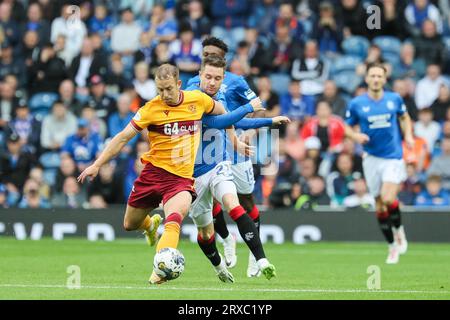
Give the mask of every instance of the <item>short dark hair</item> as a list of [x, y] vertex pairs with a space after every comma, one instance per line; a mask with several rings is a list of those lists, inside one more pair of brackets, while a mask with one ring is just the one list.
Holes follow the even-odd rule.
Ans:
[[366, 76], [369, 73], [370, 69], [375, 68], [380, 68], [385, 72], [383, 73], [387, 74], [387, 70], [384, 64], [377, 62], [373, 62], [375, 63], [370, 63], [367, 65]]
[[228, 53], [228, 47], [225, 42], [215, 37], [209, 37], [204, 40], [203, 39], [202, 45], [203, 47], [210, 46], [214, 46], [223, 50], [225, 54]]
[[225, 59], [217, 55], [212, 55], [205, 57], [202, 61], [201, 69], [203, 70], [207, 65], [211, 66], [225, 69], [226, 67], [226, 63]]

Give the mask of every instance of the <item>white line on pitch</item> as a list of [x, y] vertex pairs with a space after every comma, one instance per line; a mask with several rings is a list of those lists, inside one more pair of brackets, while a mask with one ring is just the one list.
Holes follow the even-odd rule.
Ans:
[[[113, 289], [136, 290], [163, 290], [186, 291], [226, 291], [249, 292], [281, 292], [304, 293], [395, 293], [440, 294], [450, 294], [450, 291], [416, 290], [369, 290], [347, 289], [283, 289], [271, 288], [263, 289], [265, 288], [258, 289], [230, 288], [194, 288], [172, 287], [161, 285], [144, 287], [122, 286], [98, 286], [89, 285], [80, 287], [80, 289]], [[64, 289], [68, 286], [60, 285], [39, 285], [17, 284], [0, 284], [0, 287], [9, 288], [43, 288]]]

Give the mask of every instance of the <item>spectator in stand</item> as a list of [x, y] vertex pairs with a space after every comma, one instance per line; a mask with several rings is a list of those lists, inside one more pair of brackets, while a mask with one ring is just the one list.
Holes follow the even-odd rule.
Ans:
[[109, 204], [121, 204], [123, 201], [123, 197], [122, 182], [119, 175], [115, 174], [116, 164], [111, 162], [102, 166], [99, 172], [99, 176], [89, 185], [88, 190], [88, 196], [89, 198], [94, 195], [101, 195], [105, 201]]
[[35, 119], [33, 115], [30, 114], [30, 110], [26, 104], [19, 104], [15, 112], [15, 117], [10, 123], [10, 127], [12, 131], [18, 134], [21, 140], [22, 149], [32, 153], [40, 154], [40, 148], [40, 143], [39, 143], [41, 127], [41, 123]]
[[326, 101], [332, 108], [332, 113], [337, 116], [344, 118], [346, 113], [347, 105], [346, 101], [340, 96], [336, 84], [333, 80], [326, 80], [324, 84], [324, 89], [322, 94], [318, 97], [317, 101]]
[[392, 78], [396, 79], [403, 78], [411, 78], [416, 82], [425, 75], [426, 69], [426, 65], [424, 60], [420, 58], [415, 58], [415, 47], [411, 42], [407, 42], [402, 45], [400, 55], [400, 59], [399, 63], [393, 66]]
[[88, 25], [88, 29], [90, 33], [98, 33], [102, 37], [103, 41], [108, 41], [111, 37], [112, 30], [114, 26], [114, 21], [112, 16], [108, 14], [108, 10], [106, 6], [100, 3], [101, 4], [95, 5], [94, 16], [89, 19]]
[[38, 63], [40, 55], [41, 49], [39, 43], [39, 36], [37, 32], [29, 30], [25, 32], [23, 42], [22, 57], [23, 55], [25, 65], [27, 69], [27, 74], [30, 72], [29, 69], [32, 66]]
[[272, 28], [272, 33], [280, 26], [288, 26], [289, 34], [292, 40], [298, 43], [302, 44], [306, 36], [304, 28], [302, 24], [296, 16], [294, 10], [293, 6], [290, 2], [285, 2], [280, 4], [278, 12], [278, 15], [274, 21]]
[[151, 74], [154, 74], [156, 70], [161, 64], [170, 63], [170, 56], [168, 43], [164, 42], [161, 42], [157, 44], [152, 53], [152, 61], [150, 64]]
[[338, 20], [342, 21], [344, 26], [343, 31], [345, 39], [346, 38], [353, 35], [367, 36], [369, 32], [366, 27], [366, 23], [368, 18], [367, 14], [360, 1], [356, 0], [341, 0], [341, 8], [339, 18]]
[[17, 22], [12, 15], [12, 7], [10, 3], [5, 1], [0, 4], [0, 27], [4, 32], [7, 41], [12, 47], [16, 47], [20, 42], [20, 38], [21, 34], [20, 31], [20, 27]]
[[14, 55], [13, 46], [8, 42], [3, 42], [0, 52], [0, 79], [2, 79], [7, 75], [11, 74], [15, 76], [19, 81], [19, 87], [26, 87], [27, 81], [31, 80], [27, 78], [26, 69], [21, 59]]
[[213, 25], [211, 33], [213, 36], [223, 40], [228, 46], [231, 53], [235, 51], [239, 42], [245, 39], [245, 28], [247, 25], [247, 20], [251, 13], [251, 4], [250, 0], [234, 1], [212, 0], [211, 12], [213, 20]]
[[375, 208], [375, 199], [368, 192], [366, 183], [364, 179], [361, 177], [354, 180], [353, 185], [354, 189], [354, 193], [344, 198], [343, 202], [343, 206], [347, 208], [356, 208], [371, 209]]
[[378, 6], [381, 10], [381, 18], [380, 25], [383, 26], [379, 29], [374, 29], [370, 32], [377, 36], [389, 36], [396, 37], [403, 41], [405, 39], [409, 36], [409, 32], [407, 26], [407, 22], [404, 15], [405, 1], [399, 0], [377, 0], [374, 4]]
[[113, 52], [118, 53], [122, 55], [129, 55], [133, 53], [138, 50], [139, 46], [139, 39], [142, 29], [139, 25], [134, 19], [134, 14], [130, 8], [125, 8], [121, 10], [121, 23], [117, 25], [112, 29], [111, 36], [111, 48]]
[[438, 26], [439, 33], [442, 32], [442, 21], [439, 10], [437, 7], [428, 0], [414, 0], [407, 6], [404, 13], [408, 26], [409, 30], [411, 34], [415, 35], [419, 34], [424, 24], [427, 20], [431, 21]]
[[136, 64], [140, 62], [144, 62], [148, 65], [150, 65], [152, 61], [153, 57], [153, 48], [151, 38], [149, 34], [144, 32], [140, 34], [140, 44], [139, 49], [135, 52], [134, 57], [134, 63]]
[[170, 59], [179, 69], [179, 78], [182, 82], [182, 89], [186, 88], [186, 86], [190, 78], [194, 77], [200, 69], [202, 50], [202, 45], [200, 40], [194, 38], [193, 30], [189, 24], [182, 24], [179, 28], [179, 38], [170, 43], [169, 49]]
[[301, 88], [301, 84], [296, 80], [292, 80], [289, 85], [289, 93], [283, 95], [280, 100], [281, 114], [287, 116], [293, 121], [307, 121], [310, 117], [314, 115], [315, 111], [314, 100], [311, 96], [306, 96], [302, 94]]
[[124, 66], [122, 62], [121, 58], [119, 54], [112, 54], [110, 59], [111, 65], [109, 72], [105, 80], [106, 89], [105, 89], [108, 95], [116, 97], [122, 92], [129, 83], [129, 79], [124, 76]]
[[327, 183], [327, 192], [331, 199], [331, 204], [334, 206], [342, 206], [344, 203], [344, 199], [350, 195], [354, 194], [354, 185], [355, 181], [362, 178], [362, 172], [352, 172], [353, 165], [351, 156], [347, 154], [343, 153], [338, 155], [337, 160], [337, 165], [338, 171], [335, 171], [326, 177]]
[[50, 25], [42, 16], [42, 9], [40, 3], [31, 3], [28, 8], [27, 15], [28, 20], [22, 24], [21, 33], [24, 34], [30, 31], [37, 32], [40, 45], [50, 42]]
[[414, 146], [412, 149], [406, 145], [404, 141], [402, 142], [403, 154], [403, 158], [405, 163], [414, 165], [417, 172], [421, 173], [429, 167], [430, 161], [430, 153], [428, 149], [427, 143], [425, 139], [415, 136], [414, 139]]
[[67, 137], [74, 134], [77, 129], [77, 118], [67, 108], [61, 101], [56, 101], [52, 107], [52, 113], [46, 116], [43, 121], [42, 124], [40, 140], [40, 145], [46, 150], [59, 152]]
[[317, 175], [317, 165], [315, 161], [313, 159], [309, 158], [304, 158], [300, 163], [300, 170], [299, 185], [301, 186], [301, 190], [305, 193], [309, 193], [309, 189], [308, 180], [312, 177], [316, 175]]
[[177, 23], [170, 15], [161, 4], [156, 4], [153, 8], [151, 17], [149, 25], [145, 26], [144, 30], [149, 33], [152, 40], [154, 46], [160, 42], [166, 42], [170, 43], [176, 39], [178, 30]]
[[65, 208], [70, 209], [83, 208], [83, 206], [86, 201], [86, 194], [77, 182], [76, 177], [69, 176], [64, 179], [63, 185], [62, 192], [54, 195], [52, 199], [52, 203], [53, 207], [58, 208]]
[[413, 206], [417, 195], [422, 191], [423, 187], [419, 174], [414, 163], [407, 163], [406, 167], [407, 177], [403, 183], [401, 189], [398, 196], [400, 202], [404, 205]]
[[298, 57], [301, 51], [301, 47], [299, 43], [293, 40], [289, 33], [289, 27], [283, 24], [276, 26], [275, 37], [270, 41], [268, 49], [269, 55], [271, 57], [272, 65], [271, 71], [276, 74], [282, 74], [287, 76], [291, 69], [291, 61]]
[[66, 49], [70, 52], [70, 56], [75, 57], [80, 53], [82, 47], [83, 41], [87, 34], [87, 29], [83, 21], [79, 20], [69, 21], [71, 17], [71, 12], [69, 9], [70, 4], [66, 4], [62, 6], [60, 16], [53, 21], [51, 27], [51, 39], [52, 43], [55, 43], [59, 35], [63, 34], [66, 38]]
[[442, 67], [444, 66], [446, 54], [446, 49], [441, 37], [437, 32], [435, 24], [430, 20], [425, 20], [422, 27], [422, 33], [414, 38], [413, 39], [413, 43], [416, 49], [416, 57], [424, 60], [427, 65], [432, 64], [437, 64]]
[[296, 59], [293, 62], [291, 73], [292, 78], [301, 82], [302, 92], [305, 95], [315, 97], [323, 93], [325, 80], [329, 77], [329, 67], [328, 62], [320, 58], [317, 43], [316, 41], [307, 41], [305, 45], [304, 53], [302, 58]]
[[97, 194], [93, 194], [93, 195], [89, 197], [89, 203], [88, 205], [89, 209], [105, 209], [109, 206], [108, 205], [105, 200], [101, 195]]
[[207, 15], [205, 15], [203, 5], [201, 1], [197, 0], [191, 0], [188, 5], [188, 16], [184, 18], [184, 22], [188, 23], [191, 27], [194, 33], [194, 37], [197, 39], [201, 39], [207, 35], [211, 34], [211, 30], [212, 26], [211, 22]]
[[[126, 94], [122, 94], [118, 99], [117, 104], [117, 111], [110, 116], [108, 120], [108, 130], [109, 137], [114, 137], [126, 127], [130, 122], [135, 115], [130, 110], [131, 101], [130, 97]], [[139, 138], [139, 134], [129, 142], [120, 152], [127, 155], [131, 154], [131, 153]]]
[[318, 206], [323, 206], [330, 205], [330, 199], [326, 192], [325, 187], [325, 183], [322, 177], [318, 176], [312, 176], [308, 181], [309, 193], [303, 193], [297, 200], [295, 204], [295, 210], [314, 210]]
[[398, 79], [393, 82], [393, 91], [399, 94], [402, 98], [407, 108], [408, 113], [413, 121], [417, 121], [418, 114], [418, 110], [413, 96], [411, 96], [411, 92], [409, 89], [408, 81], [404, 79]]
[[88, 87], [89, 85], [89, 80], [92, 76], [97, 75], [104, 76], [106, 73], [107, 67], [106, 63], [100, 54], [95, 52], [94, 49], [93, 44], [90, 38], [85, 38], [82, 45], [81, 53], [74, 59], [70, 68], [70, 75], [72, 79], [75, 83], [77, 88], [77, 92], [83, 96], [89, 96], [89, 91]]
[[432, 65], [428, 65], [426, 75], [425, 77], [418, 81], [415, 91], [415, 101], [418, 109], [429, 108], [433, 103], [439, 96], [439, 92], [441, 85], [445, 84], [445, 80], [441, 74], [441, 69], [439, 65], [435, 64], [430, 64]]
[[140, 62], [135, 65], [134, 70], [135, 75], [135, 79], [133, 83], [135, 90], [140, 97], [144, 100], [150, 101], [158, 95], [157, 91], [155, 81], [148, 76], [150, 76], [149, 71], [149, 65], [144, 62]]
[[436, 175], [430, 175], [427, 180], [426, 185], [426, 190], [422, 191], [417, 197], [414, 204], [417, 207], [424, 206], [437, 207], [441, 207], [450, 206], [450, 197], [447, 191], [442, 188], [441, 181], [441, 177]]
[[426, 141], [429, 153], [432, 153], [436, 142], [439, 138], [441, 134], [441, 127], [439, 123], [433, 120], [433, 112], [431, 108], [424, 108], [419, 111], [418, 120], [414, 125], [414, 131], [415, 135], [422, 138]]
[[56, 56], [64, 61], [66, 68], [70, 68], [72, 62], [74, 58], [74, 57], [71, 52], [67, 49], [67, 44], [66, 46], [67, 41], [66, 36], [61, 34], [60, 36], [59, 34], [54, 44], [54, 48], [56, 53]]
[[60, 165], [57, 172], [54, 186], [53, 187], [53, 193], [61, 193], [63, 190], [63, 184], [67, 177], [74, 177], [74, 178], [78, 177], [79, 173], [79, 172], [73, 159], [69, 157], [63, 157], [65, 158], [61, 158]]
[[271, 82], [269, 77], [264, 75], [259, 78], [257, 82], [257, 89], [258, 95], [265, 109], [266, 109], [265, 113], [265, 117], [272, 118], [280, 115], [281, 109], [280, 110], [279, 98], [278, 94], [273, 91]]
[[286, 134], [284, 140], [284, 144], [286, 149], [286, 153], [290, 156], [297, 161], [299, 161], [305, 157], [305, 148], [304, 143], [299, 137], [299, 124], [296, 122], [292, 122], [287, 125], [286, 130]]
[[[341, 154], [346, 154], [350, 156], [352, 160], [353, 165], [352, 170], [352, 172], [359, 172], [363, 173], [362, 162], [362, 155], [361, 157], [362, 150], [358, 151], [353, 140], [349, 139], [350, 138], [345, 138], [343, 141], [343, 147], [340, 153]], [[332, 165], [330, 170], [332, 171], [336, 171], [338, 170], [337, 163], [337, 158], [336, 158]]]
[[44, 198], [45, 200], [49, 200], [50, 196], [50, 186], [45, 183], [44, 178], [44, 171], [41, 165], [37, 165], [39, 166], [35, 166], [30, 172], [28, 178], [33, 180], [38, 183], [40, 196]]
[[60, 83], [68, 77], [68, 73], [64, 61], [56, 56], [56, 52], [51, 43], [46, 43], [43, 47], [40, 53], [40, 57], [39, 61], [31, 66], [29, 76], [30, 82], [29, 82], [31, 94], [46, 92], [58, 93]]
[[11, 84], [5, 82], [1, 85], [0, 89], [0, 132], [8, 130], [8, 125], [14, 116], [15, 111], [21, 102], [16, 96], [15, 98], [15, 93]]
[[39, 183], [32, 179], [28, 179], [24, 185], [23, 192], [23, 196], [21, 200], [18, 205], [19, 208], [42, 209], [47, 209], [51, 208], [51, 206], [47, 199], [41, 196], [39, 192]]
[[28, 175], [35, 162], [33, 155], [27, 152], [22, 151], [21, 148], [22, 147], [20, 137], [18, 134], [13, 132], [7, 137], [7, 152], [0, 153], [0, 175], [2, 183], [6, 185], [9, 192], [17, 192], [22, 190]]
[[267, 49], [266, 43], [265, 43], [260, 39], [258, 29], [251, 28], [246, 30], [246, 36], [245, 40], [247, 44], [248, 52], [248, 61], [250, 65], [251, 71], [251, 76], [263, 76], [266, 70], [270, 70], [272, 63], [270, 53]]
[[319, 50], [321, 54], [332, 56], [337, 55], [340, 51], [340, 45], [342, 41], [343, 36], [342, 31], [342, 26], [340, 22], [336, 20], [334, 7], [332, 3], [328, 1], [320, 2], [319, 9], [319, 16], [313, 29], [313, 34], [310, 36], [317, 41]]
[[96, 74], [91, 77], [89, 81], [91, 94], [89, 99], [87, 105], [95, 110], [97, 116], [101, 119], [106, 121], [108, 117], [115, 109], [115, 102], [113, 98], [109, 97], [106, 93], [106, 86], [102, 76]]
[[77, 132], [73, 135], [67, 138], [61, 152], [61, 157], [71, 157], [75, 162], [79, 171], [82, 171], [94, 161], [98, 152], [101, 148], [102, 141], [98, 134], [91, 134], [88, 121], [82, 118], [78, 120], [78, 127]]
[[89, 128], [91, 133], [98, 134], [101, 138], [103, 141], [107, 136], [108, 129], [106, 123], [104, 119], [99, 118], [97, 114], [95, 109], [87, 105], [82, 109], [81, 118], [82, 118], [87, 120], [89, 124]]
[[322, 101], [317, 104], [316, 113], [317, 115], [313, 117], [304, 124], [301, 133], [301, 138], [305, 140], [309, 137], [313, 136], [317, 136], [321, 143], [321, 152], [337, 153], [342, 149], [342, 145], [345, 135], [345, 128], [343, 120], [336, 116], [332, 115], [332, 111], [329, 103], [325, 101]]
[[273, 31], [273, 23], [276, 19], [278, 14], [278, 1], [274, 0], [262, 0], [254, 3], [252, 10], [252, 14], [249, 20], [249, 26], [252, 28], [256, 28], [264, 38], [268, 39]]
[[447, 85], [443, 84], [441, 84], [439, 91], [439, 95], [437, 99], [435, 100], [431, 106], [432, 112], [433, 110], [434, 120], [440, 122], [440, 123], [445, 121], [447, 110], [450, 110], [450, 89]]
[[428, 176], [435, 175], [439, 175], [442, 179], [442, 184], [444, 189], [450, 192], [450, 136], [442, 139], [441, 146], [441, 154], [433, 158], [430, 166], [427, 172]]
[[63, 81], [62, 81], [59, 86], [59, 97], [62, 104], [66, 107], [67, 111], [72, 113], [76, 116], [78, 117], [81, 115], [82, 107], [82, 103], [76, 98], [75, 93], [75, 86], [72, 80], [68, 79], [67, 79]]

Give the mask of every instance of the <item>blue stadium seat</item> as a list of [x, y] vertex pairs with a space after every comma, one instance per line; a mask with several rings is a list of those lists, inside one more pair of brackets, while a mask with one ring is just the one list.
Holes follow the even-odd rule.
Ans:
[[400, 63], [400, 58], [398, 54], [393, 54], [395, 53], [386, 52], [388, 53], [383, 53], [383, 57], [385, 61], [389, 63], [393, 67], [399, 63]]
[[357, 87], [362, 83], [363, 79], [362, 77], [356, 75], [354, 71], [343, 71], [333, 75], [332, 79], [335, 81], [337, 87], [349, 94], [353, 94]]
[[378, 36], [373, 39], [372, 43], [376, 45], [381, 49], [384, 58], [385, 54], [394, 54], [399, 55], [400, 53], [401, 48], [402, 44], [400, 40], [397, 38], [390, 36]]
[[450, 54], [450, 36], [446, 37], [445, 38], [444, 36], [443, 41], [446, 47], [448, 53]]
[[43, 117], [49, 113], [52, 106], [55, 101], [58, 100], [58, 95], [55, 93], [43, 92], [45, 93], [38, 93], [32, 96], [29, 101], [29, 107], [31, 112], [38, 120], [42, 120]]
[[336, 58], [331, 66], [331, 73], [333, 74], [337, 74], [341, 72], [355, 72], [357, 66], [363, 61], [362, 59], [355, 56], [351, 56], [347, 55]]
[[355, 56], [360, 58], [363, 59], [367, 56], [367, 52], [370, 45], [370, 44], [369, 40], [364, 37], [360, 36], [350, 36], [343, 41], [341, 45], [344, 52], [347, 55]]

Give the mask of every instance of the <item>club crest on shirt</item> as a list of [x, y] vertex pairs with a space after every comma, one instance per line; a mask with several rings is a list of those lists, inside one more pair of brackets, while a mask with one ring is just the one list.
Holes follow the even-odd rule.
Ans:
[[188, 110], [192, 112], [193, 113], [197, 112], [196, 111], [196, 106], [192, 104], [188, 106]]
[[165, 110], [163, 111], [166, 116], [168, 116], [170, 111], [171, 110]]
[[387, 104], [387, 108], [390, 110], [394, 110], [395, 108], [395, 106], [393, 102], [392, 101], [388, 101]]
[[367, 112], [366, 113], [370, 111], [370, 107], [368, 106], [363, 106], [362, 108], [363, 112]]

